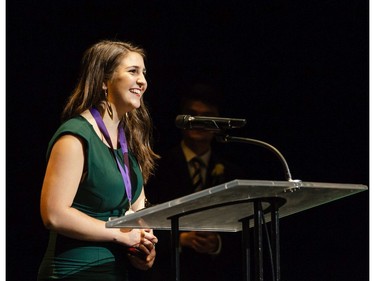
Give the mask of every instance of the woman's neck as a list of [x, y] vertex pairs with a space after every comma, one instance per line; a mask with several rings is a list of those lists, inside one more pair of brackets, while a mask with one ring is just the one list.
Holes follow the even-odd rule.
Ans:
[[108, 130], [111, 129], [116, 129], [116, 131], [121, 120], [115, 111], [112, 116], [109, 115], [107, 111], [105, 111], [103, 116], [102, 117], [103, 121], [105, 124]]
[[109, 134], [114, 148], [117, 148], [118, 140], [118, 127], [121, 120], [118, 115], [116, 111], [113, 111], [113, 115], [111, 117], [107, 111], [105, 111], [103, 116], [102, 117], [105, 125]]

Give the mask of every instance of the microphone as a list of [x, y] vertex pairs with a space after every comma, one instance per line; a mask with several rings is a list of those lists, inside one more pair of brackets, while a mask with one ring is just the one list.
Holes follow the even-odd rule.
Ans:
[[175, 124], [179, 129], [193, 129], [204, 130], [219, 131], [228, 129], [239, 128], [243, 127], [247, 123], [246, 119], [225, 118], [217, 117], [197, 116], [183, 115], [179, 115], [176, 117]]

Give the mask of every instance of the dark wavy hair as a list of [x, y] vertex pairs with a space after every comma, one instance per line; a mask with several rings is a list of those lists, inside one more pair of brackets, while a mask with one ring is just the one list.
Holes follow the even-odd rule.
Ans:
[[[103, 105], [106, 98], [102, 88], [103, 82], [111, 79], [116, 69], [129, 52], [134, 52], [138, 53], [145, 59], [146, 57], [145, 50], [129, 42], [113, 41], [106, 40], [97, 43], [85, 51], [82, 61], [80, 76], [76, 86], [68, 100], [62, 113], [62, 122], [79, 115], [86, 110], [92, 107], [96, 107], [100, 110], [103, 110]], [[124, 116], [124, 128], [130, 150], [135, 154], [142, 170], [143, 178], [145, 183], [153, 172], [155, 164], [155, 160], [160, 157], [152, 150], [151, 144], [152, 138], [152, 121], [148, 110], [142, 98], [140, 107], [128, 113]]]

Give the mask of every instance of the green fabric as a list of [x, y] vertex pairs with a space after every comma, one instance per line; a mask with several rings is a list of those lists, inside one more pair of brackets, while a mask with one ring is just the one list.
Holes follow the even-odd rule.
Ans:
[[[110, 217], [122, 216], [129, 205], [122, 177], [110, 148], [103, 143], [87, 120], [80, 116], [72, 119], [62, 124], [50, 141], [47, 152], [47, 160], [54, 144], [62, 136], [68, 134], [74, 135], [83, 140], [87, 164], [86, 174], [79, 186], [73, 202], [73, 207], [92, 217], [105, 221]], [[53, 280], [68, 277], [72, 280], [127, 280], [127, 264], [124, 248], [114, 243], [96, 243], [76, 240], [51, 232], [49, 244], [39, 271], [39, 280]], [[141, 193], [143, 182], [142, 175], [138, 163], [133, 154], [129, 151], [129, 160], [131, 168], [131, 178], [133, 199], [134, 203]], [[123, 160], [121, 149], [116, 149], [115, 153]]]

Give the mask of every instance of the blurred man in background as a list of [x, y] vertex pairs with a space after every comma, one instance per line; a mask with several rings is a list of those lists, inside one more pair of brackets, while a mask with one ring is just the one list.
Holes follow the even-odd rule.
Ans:
[[[161, 203], [181, 197], [203, 189], [212, 187], [235, 179], [246, 178], [246, 176], [238, 166], [225, 159], [222, 154], [215, 146], [213, 141], [215, 136], [214, 131], [198, 130], [182, 130], [182, 138], [180, 143], [161, 155], [155, 174], [145, 188], [146, 195], [150, 203], [155, 204]], [[204, 231], [190, 231], [188, 232], [180, 232], [180, 263], [181, 281], [192, 280], [196, 281], [205, 280], [237, 280], [241, 280], [241, 237], [239, 233], [220, 233]], [[184, 94], [181, 100], [181, 114], [195, 116], [205, 116], [216, 117], [220, 115], [219, 109], [222, 96], [219, 91], [209, 84], [193, 84]], [[152, 281], [161, 281], [172, 280], [170, 231], [155, 231], [159, 238], [158, 253], [154, 267], [150, 272]]]

